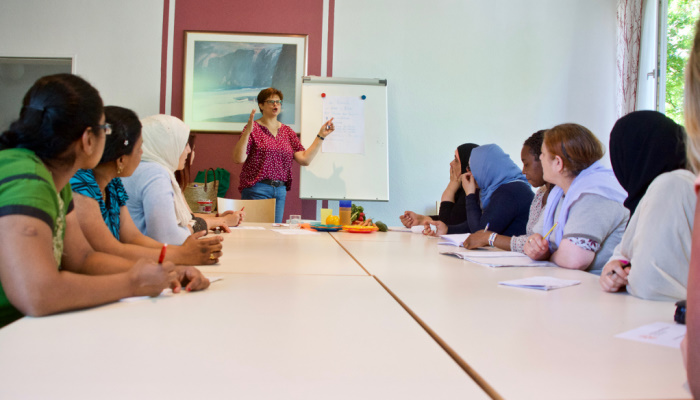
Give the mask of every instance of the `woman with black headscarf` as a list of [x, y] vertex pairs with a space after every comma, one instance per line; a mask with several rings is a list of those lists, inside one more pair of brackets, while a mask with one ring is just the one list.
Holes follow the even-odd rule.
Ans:
[[441, 202], [438, 216], [431, 216], [421, 215], [411, 211], [406, 211], [400, 218], [405, 227], [421, 226], [434, 220], [439, 220], [449, 225], [454, 225], [462, 223], [467, 220], [466, 207], [465, 201], [466, 195], [462, 187], [461, 180], [461, 175], [469, 171], [469, 167], [468, 163], [472, 150], [479, 146], [472, 143], [466, 143], [459, 146], [455, 151], [455, 157], [450, 163], [450, 180], [441, 198]]
[[605, 291], [618, 291], [626, 285], [630, 293], [643, 299], [674, 301], [686, 298], [691, 240], [696, 199], [693, 187], [694, 175], [686, 169], [685, 134], [682, 127], [666, 116], [655, 111], [638, 111], [629, 114], [618, 120], [611, 132], [610, 139], [611, 160], [614, 172], [620, 184], [629, 194], [624, 204], [630, 211], [632, 217], [621, 241], [601, 273], [600, 283]]

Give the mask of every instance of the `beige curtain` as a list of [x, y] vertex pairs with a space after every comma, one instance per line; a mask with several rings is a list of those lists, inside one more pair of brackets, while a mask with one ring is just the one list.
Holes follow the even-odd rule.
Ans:
[[639, 57], [641, 42], [642, 12], [644, 0], [618, 0], [617, 21], [617, 117], [619, 118], [635, 110], [636, 105], [639, 64]]

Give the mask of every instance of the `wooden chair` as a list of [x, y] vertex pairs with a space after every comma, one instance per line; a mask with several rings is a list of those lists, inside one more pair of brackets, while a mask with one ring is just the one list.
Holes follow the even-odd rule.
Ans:
[[219, 214], [229, 210], [234, 211], [240, 211], [244, 206], [245, 217], [244, 222], [273, 223], [275, 222], [275, 212], [276, 200], [273, 198], [269, 199], [251, 200], [232, 199], [222, 198], [217, 198], [217, 210]]

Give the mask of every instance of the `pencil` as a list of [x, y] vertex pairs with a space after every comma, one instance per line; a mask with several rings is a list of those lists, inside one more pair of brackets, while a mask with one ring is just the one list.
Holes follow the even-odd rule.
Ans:
[[546, 234], [543, 238], [544, 239], [546, 239], [553, 230], [558, 224], [558, 222], [554, 224]]
[[161, 264], [163, 263], [165, 257], [167, 246], [167, 244], [163, 244], [163, 245], [159, 258], [158, 263]]
[[487, 231], [489, 227], [489, 223], [487, 223], [485, 227], [484, 232], [486, 232]]
[[241, 213], [245, 208], [245, 206], [243, 206], [240, 211]]

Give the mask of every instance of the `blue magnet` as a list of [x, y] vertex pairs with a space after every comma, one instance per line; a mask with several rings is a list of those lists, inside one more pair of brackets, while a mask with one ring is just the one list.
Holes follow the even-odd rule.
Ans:
[[363, 100], [367, 99], [366, 98], [366, 95], [362, 95], [361, 98]]

